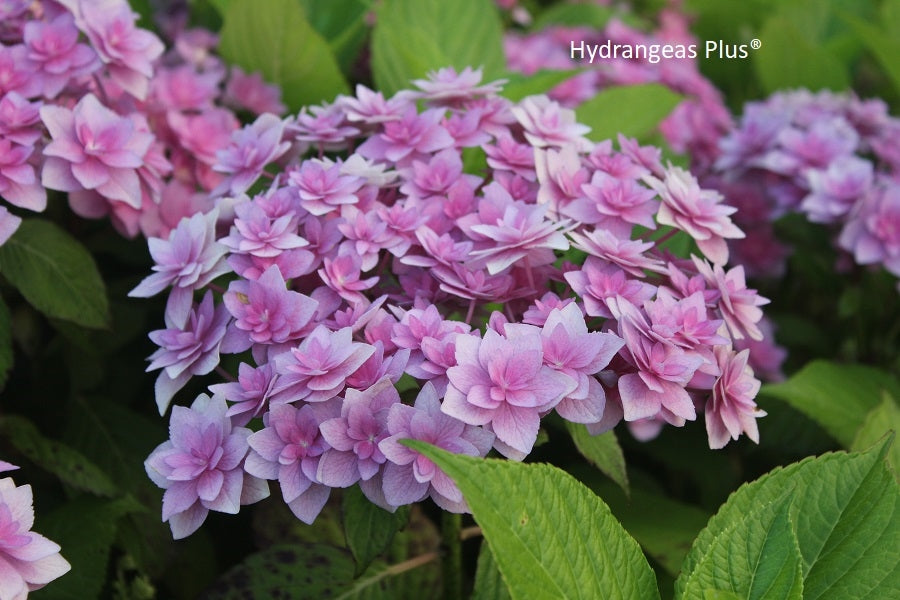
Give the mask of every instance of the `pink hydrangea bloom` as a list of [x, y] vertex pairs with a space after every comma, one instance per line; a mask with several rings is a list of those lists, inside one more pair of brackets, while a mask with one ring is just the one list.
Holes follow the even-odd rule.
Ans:
[[23, 32], [24, 43], [28, 48], [28, 57], [38, 68], [43, 86], [42, 95], [46, 98], [55, 98], [71, 79], [87, 75], [100, 67], [100, 61], [95, 51], [89, 46], [78, 42], [79, 33], [74, 23], [74, 16], [69, 13], [62, 13], [48, 22], [30, 21], [25, 25]]
[[43, 211], [46, 206], [46, 192], [37, 178], [29, 159], [33, 152], [33, 148], [16, 144], [7, 139], [0, 137], [0, 197], [17, 206], [35, 211]]
[[42, 184], [46, 187], [63, 191], [94, 190], [107, 199], [123, 202], [135, 208], [141, 207], [141, 185], [137, 170], [144, 165], [144, 157], [154, 140], [153, 135], [139, 129], [133, 120], [119, 115], [107, 108], [92, 94], [87, 94], [71, 110], [57, 105], [44, 105], [41, 109], [41, 117], [53, 140], [44, 149], [45, 161], [42, 173]]
[[0, 206], [0, 246], [6, 243], [15, 232], [21, 224], [22, 220], [21, 218], [9, 212], [9, 210], [4, 206]]
[[93, 47], [99, 55], [114, 82], [130, 94], [140, 100], [146, 99], [149, 87], [149, 81], [153, 74], [153, 62], [162, 55], [165, 48], [159, 38], [151, 32], [135, 26], [138, 15], [132, 11], [127, 2], [123, 0], [65, 0], [61, 3], [65, 5], [76, 15], [76, 24], [87, 36]]
[[[12, 478], [0, 478], [0, 598], [25, 599], [29, 592], [39, 589], [71, 570], [71, 565], [60, 555], [60, 546], [43, 536], [30, 530], [34, 523], [34, 516], [32, 490], [30, 485], [17, 486]], [[0, 472], [18, 468], [0, 460]]]
[[757, 408], [754, 399], [761, 385], [760, 381], [754, 377], [753, 371], [748, 365], [750, 350], [746, 349], [736, 353], [723, 344], [715, 348], [715, 355], [721, 374], [714, 385], [712, 396], [704, 409], [710, 449], [718, 449], [724, 447], [730, 439], [736, 440], [742, 433], [758, 444], [759, 436], [756, 419], [765, 416], [765, 412]]
[[471, 425], [490, 425], [500, 444], [494, 444], [505, 456], [520, 460], [531, 451], [537, 436], [541, 414], [550, 410], [578, 386], [575, 379], [544, 364], [540, 329], [526, 324], [508, 325], [504, 336], [489, 328], [481, 339], [473, 335], [461, 335], [456, 338], [456, 359], [458, 364], [448, 369], [449, 384], [442, 407], [443, 412]]
[[851, 215], [840, 235], [839, 245], [853, 254], [857, 262], [863, 264], [882, 263], [888, 271], [900, 278], [900, 183], [887, 183], [874, 190], [872, 194], [864, 197], [856, 211]]
[[433, 384], [425, 383], [412, 406], [396, 403], [391, 406], [387, 418], [388, 436], [377, 444], [388, 461], [384, 468], [383, 483], [385, 498], [389, 504], [397, 506], [414, 503], [430, 496], [439, 507], [452, 512], [467, 512], [468, 508], [459, 489], [452, 480], [427, 457], [400, 443], [403, 439], [414, 439], [423, 441], [453, 453], [474, 456], [485, 456], [492, 446], [495, 435], [482, 428], [466, 424], [441, 412], [441, 403]]
[[546, 96], [531, 96], [522, 101], [518, 106], [514, 106], [511, 110], [525, 131], [525, 136], [532, 145], [539, 148], [550, 147], [563, 147], [571, 144], [580, 149], [588, 148], [592, 144], [583, 136], [590, 131], [589, 127], [576, 123], [574, 111], [562, 107], [556, 102], [551, 100]]
[[170, 439], [157, 447], [144, 462], [146, 472], [154, 483], [165, 490], [162, 508], [162, 521], [169, 522], [174, 539], [182, 539], [194, 533], [204, 522], [210, 510], [232, 514], [238, 513], [241, 505], [257, 502], [270, 494], [266, 482], [245, 472], [242, 465], [249, 449], [248, 440], [251, 430], [241, 427], [233, 427], [230, 419], [226, 414], [227, 406], [223, 397], [200, 394], [189, 408], [178, 406], [173, 408], [169, 429]]
[[226, 175], [225, 179], [213, 192], [214, 196], [227, 192], [233, 195], [245, 192], [261, 175], [266, 165], [283, 155], [290, 148], [290, 143], [281, 140], [286, 123], [276, 116], [268, 113], [260, 116], [251, 124], [232, 133], [230, 145], [216, 152], [217, 162], [213, 169]]
[[269, 113], [281, 114], [287, 109], [281, 101], [281, 91], [279, 87], [265, 83], [260, 73], [252, 73], [248, 74], [234, 64], [231, 68], [225, 91], [226, 98], [240, 107], [245, 108], [257, 114]]
[[721, 203], [722, 197], [718, 192], [701, 189], [693, 175], [681, 168], [669, 166], [663, 181], [653, 178], [648, 179], [648, 183], [657, 191], [662, 201], [657, 218], [660, 224], [669, 225], [689, 233], [696, 241], [699, 248], [714, 264], [723, 265], [728, 261], [728, 248], [724, 238], [744, 238], [743, 232], [734, 225], [728, 215], [733, 214], [737, 209]]

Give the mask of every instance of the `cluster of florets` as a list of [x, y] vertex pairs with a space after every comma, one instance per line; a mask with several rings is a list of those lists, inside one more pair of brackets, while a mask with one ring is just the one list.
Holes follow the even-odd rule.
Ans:
[[[651, 437], [666, 423], [679, 426], [705, 412], [710, 447], [719, 448], [742, 433], [757, 441], [755, 395], [760, 385], [735, 341], [760, 338], [761, 297], [746, 287], [742, 267], [727, 268], [727, 239], [741, 236], [721, 195], [701, 188], [687, 170], [660, 165], [658, 149], [620, 138], [621, 152], [608, 141], [593, 144], [570, 110], [541, 95], [514, 104], [498, 95], [499, 83], [482, 85], [480, 71], [443, 69], [389, 99], [366, 88], [285, 120], [267, 114], [234, 134], [213, 169], [225, 174], [214, 211], [182, 220], [167, 238], [149, 240], [156, 270], [131, 295], [152, 296], [170, 287], [165, 328], [150, 334], [158, 346], [148, 370], [160, 369], [155, 394], [161, 414], [192, 377], [215, 373], [225, 376], [189, 407], [173, 407], [169, 439], [146, 460], [148, 473], [165, 491], [163, 511], [177, 538], [193, 533], [210, 510], [233, 512], [267, 494], [266, 480], [279, 480], [283, 498], [301, 521], [315, 520], [332, 490], [358, 484], [370, 500], [389, 510], [430, 497], [447, 511], [467, 509], [459, 490], [430, 460], [400, 443], [409, 437], [455, 452], [484, 457], [491, 449], [517, 461], [531, 453], [543, 417], [552, 412], [600, 434], [625, 419], [639, 436]], [[675, 258], [660, 247], [671, 236], [691, 236], [705, 257]], [[219, 365], [221, 354], [236, 354], [237, 374]]]
[[[60, 546], [38, 533], [31, 531], [34, 521], [32, 490], [30, 485], [16, 485], [11, 477], [0, 478], [0, 599], [25, 599], [29, 592], [40, 588], [68, 572], [72, 566], [60, 555]], [[19, 468], [0, 459], [0, 473]]]
[[659, 29], [651, 32], [643, 32], [627, 25], [617, 18], [613, 18], [601, 29], [584, 27], [550, 26], [538, 31], [526, 33], [506, 32], [505, 49], [509, 69], [531, 75], [540, 70], [579, 70], [578, 74], [550, 90], [548, 96], [566, 107], [575, 107], [609, 86], [657, 83], [664, 85], [685, 97], [660, 124], [659, 129], [668, 144], [678, 152], [689, 154], [694, 164], [707, 164], [715, 156], [718, 140], [731, 128], [731, 117], [717, 88], [699, 72], [697, 59], [688, 55], [652, 61], [647, 56], [624, 58], [618, 55], [588, 63], [586, 53], [573, 55], [572, 47], [610, 45], [653, 47], [667, 45], [674, 47], [696, 47], [698, 42], [689, 29], [686, 15], [677, 10], [665, 9], [659, 12]]
[[735, 218], [747, 234], [747, 239], [731, 242], [734, 252], [753, 274], [775, 276], [782, 272], [787, 249], [775, 239], [771, 222], [788, 212], [800, 212], [810, 220], [834, 228], [838, 248], [852, 255], [858, 265], [880, 265], [900, 278], [900, 154], [897, 143], [900, 132], [900, 119], [889, 116], [886, 104], [879, 100], [861, 100], [851, 95], [801, 90], [775, 94], [765, 101], [748, 103], [737, 127], [721, 141], [720, 154], [705, 181], [726, 193], [741, 209]]
[[[213, 171], [217, 152], [229, 142], [231, 133], [241, 125], [233, 109], [253, 112], [282, 111], [278, 90], [235, 68], [229, 69], [211, 53], [217, 38], [206, 31], [177, 29], [173, 48], [168, 53], [158, 36], [136, 26], [137, 16], [125, 0], [70, 0], [48, 1], [14, 0], [0, 4], [0, 197], [20, 209], [39, 212], [46, 208], [47, 189], [67, 192], [70, 207], [81, 216], [94, 219], [109, 215], [117, 229], [125, 235], [164, 236], [184, 216], [213, 208], [207, 194], [225, 177]], [[21, 224], [21, 216], [0, 205], [0, 244], [6, 241]]]

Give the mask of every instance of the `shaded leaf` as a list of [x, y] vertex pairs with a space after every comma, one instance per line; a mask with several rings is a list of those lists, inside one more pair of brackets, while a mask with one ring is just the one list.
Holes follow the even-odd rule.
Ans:
[[267, 81], [281, 86], [283, 100], [292, 112], [303, 106], [332, 100], [337, 94], [348, 93], [349, 89], [329, 45], [309, 23], [301, 6], [296, 0], [269, 0], [262, 2], [251, 0], [230, 0], [224, 13], [219, 50], [224, 58], [249, 72], [260, 71]]
[[58, 441], [44, 437], [30, 421], [20, 416], [6, 415], [0, 422], [0, 430], [13, 446], [27, 458], [43, 469], [55, 475], [62, 482], [74, 488], [102, 496], [115, 496], [118, 492], [118, 488], [102, 470], [78, 451]]
[[896, 60], [900, 52], [900, 41], [895, 34], [888, 33], [880, 28], [857, 17], [848, 15], [846, 18], [859, 37], [875, 57], [893, 85], [895, 91], [900, 92], [900, 63]]
[[8, 308], [2, 297], [0, 297], [0, 392], [5, 387], [9, 374], [14, 362], [14, 356], [10, 313]]
[[331, 0], [327, 2], [312, 0], [302, 0], [309, 22], [322, 36], [328, 43], [333, 53], [344, 72], [349, 70], [364, 44], [368, 31], [366, 16], [373, 6], [371, 0]]
[[629, 484], [623, 452], [613, 431], [609, 431], [600, 435], [592, 436], [584, 425], [566, 421], [566, 426], [579, 452], [592, 464], [611, 479], [627, 493], [629, 492]]
[[500, 572], [495, 559], [488, 543], [482, 542], [479, 554], [473, 592], [471, 600], [507, 600], [511, 597]]
[[47, 316], [74, 322], [85, 327], [98, 328], [107, 327], [109, 320], [109, 307], [104, 284], [93, 258], [80, 242], [51, 222], [33, 218], [24, 220], [18, 230], [0, 249], [0, 273], [19, 290], [29, 303]]
[[451, 2], [440, 0], [385, 0], [378, 9], [372, 40], [372, 71], [378, 89], [388, 96], [408, 87], [410, 80], [424, 77], [429, 71], [451, 66], [459, 71], [468, 66], [483, 68], [483, 81], [490, 81], [504, 74], [506, 62], [502, 46], [502, 27], [496, 7], [491, 0], [458, 0]]
[[371, 502], [362, 492], [357, 485], [345, 490], [343, 496], [343, 519], [347, 545], [356, 560], [357, 574], [365, 571], [375, 558], [383, 553], [389, 546], [397, 531], [405, 525], [409, 517], [409, 507], [402, 507], [392, 514]]
[[896, 378], [883, 371], [863, 365], [844, 365], [821, 360], [816, 360], [809, 363], [785, 382], [763, 386], [761, 394], [785, 401], [818, 423], [839, 442], [845, 447], [850, 447], [867, 414], [877, 405], [885, 391], [900, 398], [900, 383]]
[[787, 494], [789, 516], [802, 558], [803, 599], [887, 597], [900, 587], [900, 497], [897, 484], [884, 462], [888, 441], [863, 453], [835, 453], [808, 459], [773, 471], [737, 490], [698, 536], [684, 563], [681, 576], [676, 583], [676, 592], [683, 593], [692, 574], [717, 540], [757, 507], [776, 501]]
[[124, 515], [142, 509], [131, 498], [107, 500], [83, 496], [68, 502], [39, 520], [39, 531], [44, 535], [61, 546], [61, 554], [72, 566], [71, 571], [42, 590], [39, 597], [46, 600], [81, 600], [99, 597], [106, 578], [110, 550], [116, 535], [118, 520]]
[[610, 139], [616, 139], [618, 133], [640, 139], [650, 134], [659, 124], [677, 105], [683, 97], [660, 84], [650, 83], [635, 85], [610, 87], [602, 91], [591, 99], [581, 104], [576, 110], [577, 121], [591, 127], [588, 137], [595, 141]]
[[494, 555], [512, 598], [624, 598], [659, 598], [654, 575], [636, 543], [613, 517], [603, 501], [570, 475], [553, 466], [542, 464], [526, 464], [503, 460], [481, 459], [449, 453], [419, 441], [405, 440], [406, 444], [429, 457], [454, 480], [461, 490]]

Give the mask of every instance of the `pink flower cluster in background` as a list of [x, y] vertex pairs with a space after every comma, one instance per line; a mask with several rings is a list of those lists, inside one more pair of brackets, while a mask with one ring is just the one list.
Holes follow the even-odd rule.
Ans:
[[87, 219], [108, 216], [123, 235], [166, 236], [182, 217], [213, 208], [207, 194], [225, 178], [213, 170], [217, 153], [229, 142], [231, 132], [241, 127], [235, 111], [283, 112], [278, 89], [262, 82], [258, 75], [247, 75], [237, 68], [229, 68], [213, 54], [217, 40], [210, 32], [175, 27], [174, 45], [168, 52], [157, 35], [136, 26], [137, 17], [126, 0], [63, 0], [59, 1], [3, 2], [0, 10], [0, 196], [16, 209], [0, 206], [0, 245], [18, 229], [24, 211], [42, 212], [47, 206], [47, 189], [66, 192], [72, 210]]
[[721, 190], [741, 209], [734, 217], [747, 235], [746, 239], [728, 242], [739, 261], [754, 275], [777, 276], [782, 273], [789, 249], [775, 239], [772, 222], [786, 213], [799, 211], [810, 220], [833, 228], [837, 246], [853, 257], [857, 264], [881, 266], [900, 278], [900, 157], [896, 143], [900, 130], [900, 120], [889, 115], [886, 104], [877, 99], [863, 100], [847, 94], [799, 90], [774, 94], [767, 100], [747, 104], [739, 123], [722, 141], [715, 164], [702, 175], [704, 182]]
[[[209, 213], [182, 219], [169, 235], [150, 239], [155, 271], [131, 293], [142, 298], [170, 289], [165, 328], [150, 334], [159, 347], [148, 370], [160, 370], [155, 394], [161, 415], [197, 376], [213, 395], [172, 409], [170, 436], [145, 462], [150, 478], [164, 489], [163, 516], [179, 539], [197, 530], [209, 510], [231, 513], [269, 493], [260, 482], [278, 480], [283, 499], [300, 520], [313, 522], [334, 488], [358, 485], [371, 501], [389, 510], [429, 497], [448, 511], [466, 510], [460, 491], [431, 461], [399, 443], [404, 438], [420, 439], [454, 452], [483, 457], [492, 449], [519, 461], [533, 450], [542, 418], [553, 411], [600, 434], [624, 420], [643, 437], [653, 437], [665, 423], [679, 426], [703, 413], [713, 449], [743, 434], [757, 441], [755, 394], [759, 383], [737, 343], [761, 339], [762, 298], [745, 286], [743, 268], [726, 266], [729, 239], [742, 237], [721, 194], [701, 188], [686, 170], [660, 164], [658, 149], [620, 138], [620, 152], [610, 142], [592, 143], [572, 111], [547, 97], [531, 97], [515, 104], [497, 95], [500, 83], [481, 84], [481, 72], [467, 68], [460, 73], [444, 68], [390, 99], [360, 86], [355, 94], [282, 120], [267, 114], [232, 134], [210, 171], [220, 174]], [[703, 255], [679, 259], [661, 246], [672, 237], [693, 239]]]
[[685, 45], [698, 44], [689, 28], [688, 17], [680, 11], [668, 8], [660, 11], [658, 30], [644, 32], [629, 26], [614, 16], [603, 28], [576, 27], [553, 25], [537, 31], [523, 33], [508, 31], [505, 35], [505, 51], [509, 69], [529, 75], [541, 70], [565, 71], [579, 69], [579, 73], [549, 91], [548, 97], [572, 109], [610, 86], [655, 83], [664, 85], [685, 97], [660, 124], [660, 131], [669, 145], [677, 152], [689, 154], [694, 164], [707, 164], [715, 157], [718, 140], [731, 128], [731, 117], [717, 88], [700, 73], [697, 59], [673, 57], [653, 62], [645, 58], [620, 58], [597, 59], [592, 63], [572, 57], [571, 44], [601, 45], [606, 43], [628, 45]]

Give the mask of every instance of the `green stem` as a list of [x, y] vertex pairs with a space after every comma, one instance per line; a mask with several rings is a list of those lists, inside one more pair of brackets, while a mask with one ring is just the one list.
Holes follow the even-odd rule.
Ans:
[[441, 529], [442, 533], [442, 577], [444, 592], [444, 600], [462, 600], [462, 563], [460, 534], [461, 530], [461, 514], [446, 512], [442, 513]]

